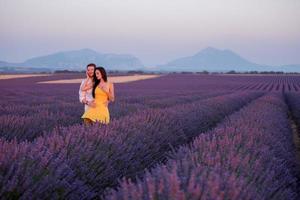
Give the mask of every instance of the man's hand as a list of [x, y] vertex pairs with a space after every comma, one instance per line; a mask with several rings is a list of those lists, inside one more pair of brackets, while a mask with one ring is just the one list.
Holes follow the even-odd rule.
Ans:
[[90, 103], [89, 101], [87, 105], [91, 107], [96, 107], [96, 103], [94, 101], [90, 101]]
[[89, 102], [84, 98], [82, 101], [83, 104], [87, 104]]

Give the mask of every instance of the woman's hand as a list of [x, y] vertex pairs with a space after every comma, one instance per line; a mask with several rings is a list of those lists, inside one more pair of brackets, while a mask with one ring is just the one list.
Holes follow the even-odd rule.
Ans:
[[99, 86], [104, 92], [109, 93], [109, 88], [107, 83], [102, 83], [100, 82]]
[[108, 96], [108, 100], [113, 102], [115, 100], [114, 89], [113, 83], [101, 83], [100, 81], [99, 86]]

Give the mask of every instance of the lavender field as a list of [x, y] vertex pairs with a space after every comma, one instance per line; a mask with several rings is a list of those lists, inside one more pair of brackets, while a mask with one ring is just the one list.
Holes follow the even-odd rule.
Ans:
[[183, 74], [171, 74], [152, 79], [126, 83], [115, 84], [116, 101], [109, 106], [112, 121], [107, 125], [96, 124], [89, 126], [83, 125], [81, 119], [83, 108], [78, 99], [79, 84], [39, 84], [40, 81], [79, 78], [84, 76], [78, 74], [59, 74], [50, 76], [0, 80], [0, 166], [0, 199], [144, 199], [212, 199], [300, 199], [300, 193], [300, 76], [284, 75], [246, 76]]

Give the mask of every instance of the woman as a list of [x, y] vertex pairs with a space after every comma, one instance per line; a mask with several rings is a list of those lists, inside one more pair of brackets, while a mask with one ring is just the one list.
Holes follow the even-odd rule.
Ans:
[[109, 112], [108, 107], [108, 102], [111, 101], [113, 102], [115, 99], [114, 92], [114, 88], [113, 84], [108, 82], [107, 79], [107, 75], [105, 69], [102, 67], [96, 67], [94, 73], [94, 82], [93, 86], [92, 95], [94, 99], [92, 102], [88, 102], [89, 107], [82, 117], [83, 118], [85, 123], [88, 124], [92, 123], [97, 121], [101, 123], [108, 124], [110, 120]]

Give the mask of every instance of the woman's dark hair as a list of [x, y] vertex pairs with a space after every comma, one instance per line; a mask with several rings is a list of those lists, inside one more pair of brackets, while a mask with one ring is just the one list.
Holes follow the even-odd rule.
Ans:
[[95, 90], [98, 85], [99, 85], [100, 81], [100, 80], [97, 79], [96, 75], [96, 71], [99, 70], [101, 74], [104, 81], [107, 82], [107, 75], [105, 69], [102, 67], [96, 67], [95, 69], [93, 79], [94, 77], [94, 83], [92, 93], [92, 95], [95, 99]]

